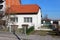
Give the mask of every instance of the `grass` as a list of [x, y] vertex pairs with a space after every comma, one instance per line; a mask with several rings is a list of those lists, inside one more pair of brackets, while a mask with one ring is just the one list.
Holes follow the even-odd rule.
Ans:
[[20, 28], [19, 28], [14, 31], [17, 33], [22, 33], [22, 29]]
[[8, 29], [6, 28], [4, 29], [0, 29], [1, 32], [8, 32]]
[[45, 36], [46, 36], [48, 31], [46, 31], [40, 30], [40, 34], [38, 35]]
[[47, 35], [47, 32], [49, 31], [37, 30], [35, 31], [33, 31], [29, 34], [32, 35], [38, 35], [43, 36]]
[[33, 31], [28, 35], [35, 35], [46, 36], [46, 35], [57, 36], [55, 32], [54, 31], [50, 31], [40, 30], [35, 30], [37, 31]]
[[[0, 32], [9, 32], [9, 29], [5, 28], [6, 29], [0, 29]], [[16, 29], [15, 32], [17, 33], [21, 33], [22, 31], [22, 29], [20, 28], [18, 29]], [[11, 31], [12, 31], [12, 30], [11, 29]]]
[[60, 34], [57, 34], [56, 31], [52, 31], [48, 32], [51, 34], [48, 34], [54, 37], [57, 36], [60, 36]]

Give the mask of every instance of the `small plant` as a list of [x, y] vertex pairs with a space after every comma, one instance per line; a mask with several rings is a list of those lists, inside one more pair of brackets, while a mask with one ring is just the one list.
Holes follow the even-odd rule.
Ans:
[[34, 26], [33, 26], [28, 29], [26, 31], [27, 34], [32, 33], [30, 32], [34, 31]]

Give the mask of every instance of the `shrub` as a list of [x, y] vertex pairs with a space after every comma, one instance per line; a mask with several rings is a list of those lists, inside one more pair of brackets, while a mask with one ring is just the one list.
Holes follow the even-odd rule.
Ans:
[[26, 30], [27, 35], [28, 34], [33, 31], [34, 31], [34, 26], [30, 27], [30, 28]]

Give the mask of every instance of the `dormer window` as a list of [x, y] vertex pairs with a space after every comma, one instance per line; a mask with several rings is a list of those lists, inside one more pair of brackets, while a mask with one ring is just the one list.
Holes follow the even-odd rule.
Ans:
[[1, 0], [0, 1], [0, 3], [3, 3], [5, 1]]
[[3, 7], [3, 5], [0, 5], [0, 9], [4, 8]]

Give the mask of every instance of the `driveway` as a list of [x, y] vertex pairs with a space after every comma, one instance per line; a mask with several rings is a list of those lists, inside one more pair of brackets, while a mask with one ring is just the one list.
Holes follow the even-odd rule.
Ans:
[[57, 36], [53, 37], [48, 35], [44, 36], [34, 35], [17, 35], [21, 38], [24, 39], [36, 40], [60, 40], [60, 37]]
[[6, 32], [0, 32], [0, 40], [18, 40], [15, 35], [12, 34], [14, 33]]

